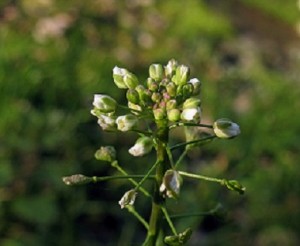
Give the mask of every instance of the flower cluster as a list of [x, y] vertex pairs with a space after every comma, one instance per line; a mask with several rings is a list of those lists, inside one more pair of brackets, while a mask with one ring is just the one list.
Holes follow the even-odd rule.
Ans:
[[[164, 68], [161, 64], [152, 64], [149, 68], [149, 76], [144, 83], [140, 82], [135, 75], [124, 68], [114, 67], [113, 72], [114, 83], [118, 88], [126, 90], [126, 97], [128, 101], [128, 114], [122, 115], [117, 115], [118, 104], [115, 99], [107, 95], [101, 94], [94, 95], [93, 108], [90, 112], [98, 118], [98, 123], [104, 131], [135, 131], [142, 120], [173, 122], [177, 122], [181, 121], [186, 122], [200, 123], [201, 117], [201, 101], [199, 97], [201, 89], [201, 83], [199, 79], [195, 78], [189, 79], [189, 67], [179, 64], [172, 58]], [[153, 142], [151, 138], [142, 136], [128, 152], [134, 156], [142, 156], [150, 152], [153, 146]]]
[[[191, 79], [189, 77], [189, 68], [184, 65], [180, 65], [172, 58], [164, 68], [161, 64], [152, 64], [149, 68], [149, 76], [145, 82], [146, 83], [137, 83], [136, 78], [134, 83], [128, 83], [127, 74], [131, 74], [127, 70], [115, 67], [114, 70], [114, 78], [116, 85], [120, 88], [127, 88], [128, 107], [133, 110], [134, 110], [137, 115], [144, 112], [148, 112], [151, 117], [156, 121], [161, 120], [168, 120], [171, 122], [177, 122], [181, 120], [193, 122], [200, 122], [201, 116], [201, 100], [196, 97], [200, 95], [201, 81], [195, 78]], [[123, 83], [120, 83], [120, 79], [123, 75]], [[133, 74], [129, 77], [133, 78]]]
[[181, 120], [193, 122], [200, 122], [201, 116], [201, 102], [198, 97], [201, 90], [201, 83], [199, 79], [195, 78], [189, 79], [189, 68], [184, 65], [180, 65], [174, 60], [170, 60], [164, 68], [161, 64], [152, 64], [149, 68], [149, 76], [144, 83], [140, 83], [135, 75], [126, 69], [117, 67], [113, 68], [113, 76], [115, 84], [118, 88], [127, 90], [126, 95], [128, 102], [128, 108], [131, 109], [131, 114], [120, 116], [116, 118], [114, 114], [118, 105], [115, 100], [109, 96], [100, 94], [95, 95], [93, 103], [94, 107], [91, 113], [99, 118], [98, 122], [103, 130], [112, 130], [129, 131], [136, 125], [138, 116], [147, 112], [149, 117], [155, 120], [160, 120], [167, 119], [172, 122], [177, 122]]

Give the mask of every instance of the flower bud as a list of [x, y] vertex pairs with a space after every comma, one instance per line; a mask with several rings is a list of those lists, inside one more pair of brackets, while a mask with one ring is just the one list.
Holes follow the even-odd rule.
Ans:
[[129, 149], [129, 153], [134, 156], [142, 156], [147, 154], [152, 150], [153, 146], [153, 140], [149, 137], [143, 136], [145, 137], [140, 137], [133, 146]]
[[188, 84], [192, 84], [193, 86], [193, 91], [192, 95], [195, 96], [200, 94], [201, 90], [201, 83], [199, 79], [195, 78], [191, 79], [188, 82]]
[[123, 132], [131, 130], [136, 126], [138, 122], [138, 118], [134, 115], [130, 114], [126, 114], [128, 115], [119, 116], [116, 120], [118, 130], [123, 131]]
[[111, 116], [102, 114], [98, 116], [98, 122], [97, 122], [104, 131], [113, 131], [117, 130], [117, 126], [115, 120], [116, 120], [114, 116]]
[[95, 153], [95, 158], [98, 160], [110, 162], [112, 162], [116, 160], [116, 151], [114, 147], [112, 146], [101, 146]]
[[137, 78], [133, 73], [127, 72], [127, 73], [124, 77], [124, 82], [127, 87], [128, 88], [133, 89], [137, 88], [136, 87], [139, 83]]
[[162, 80], [163, 76], [163, 68], [161, 64], [151, 64], [149, 68], [149, 72], [150, 78], [155, 79], [153, 80], [158, 81]]
[[182, 90], [182, 94], [184, 98], [189, 98], [193, 93], [193, 85], [189, 83], [188, 83], [184, 85], [183, 84]]
[[117, 67], [116, 65], [113, 69], [113, 78], [115, 83], [118, 88], [124, 89], [128, 88], [124, 81], [124, 76], [129, 72], [126, 69]]
[[81, 174], [74, 174], [76, 175], [67, 176], [62, 178], [63, 182], [67, 185], [81, 185], [85, 184], [90, 183], [92, 179], [89, 177], [87, 177]]
[[177, 108], [177, 101], [174, 99], [172, 99], [166, 102], [166, 109], [169, 110]]
[[107, 113], [114, 112], [117, 106], [117, 102], [111, 97], [107, 95], [99, 94], [95, 94], [93, 104], [95, 108], [104, 113]]
[[164, 239], [164, 242], [168, 245], [174, 245], [172, 246], [179, 245], [185, 245], [191, 237], [192, 231], [189, 227], [188, 229], [187, 229], [181, 233], [180, 233], [177, 235], [166, 236]]
[[130, 189], [132, 190], [127, 191], [123, 196], [119, 202], [119, 205], [121, 206], [121, 210], [122, 209], [129, 205], [133, 205], [135, 201], [137, 194], [137, 193], [134, 189]]
[[152, 94], [151, 98], [153, 102], [160, 102], [160, 101], [162, 98], [161, 94], [157, 92], [156, 92], [152, 93]]
[[156, 83], [154, 79], [150, 78], [148, 78], [147, 81], [147, 86], [150, 91], [154, 92], [158, 91], [159, 87], [158, 83], [157, 82]]
[[171, 97], [175, 97], [177, 92], [177, 87], [175, 83], [174, 82], [170, 82], [166, 85], [166, 89], [168, 93]]
[[173, 59], [171, 59], [165, 67], [165, 73], [166, 77], [171, 78], [172, 78], [175, 73], [176, 69], [178, 65], [177, 61]]
[[200, 122], [201, 118], [201, 111], [200, 107], [195, 107], [197, 108], [188, 108], [183, 110], [181, 114], [181, 118], [182, 120], [196, 123]]
[[167, 111], [167, 116], [169, 121], [176, 122], [180, 120], [180, 110], [175, 108]]
[[201, 100], [198, 98], [191, 97], [193, 98], [189, 98], [184, 101], [183, 105], [183, 109], [194, 108], [200, 107], [201, 103]]
[[239, 125], [235, 123], [228, 119], [218, 119], [218, 120], [214, 122], [213, 127], [214, 132], [218, 138], [233, 138], [240, 134], [240, 130]]
[[97, 108], [93, 108], [90, 112], [91, 114], [99, 118], [103, 113], [104, 112], [102, 112], [98, 109]]
[[128, 89], [126, 93], [126, 97], [128, 101], [132, 103], [137, 104], [139, 103], [139, 96], [138, 92], [134, 89]]
[[160, 187], [160, 192], [166, 195], [167, 197], [172, 198], [178, 198], [178, 197], [180, 190], [181, 182], [182, 182], [181, 178], [179, 174], [176, 170], [172, 170], [170, 169], [165, 172], [163, 179], [163, 181]]
[[165, 118], [166, 116], [166, 110], [163, 108], [157, 108], [153, 110], [153, 112], [155, 120], [161, 120]]
[[128, 108], [132, 109], [132, 113], [137, 114], [139, 113], [135, 111], [142, 111], [142, 109], [140, 105], [129, 102], [128, 103]]
[[246, 187], [242, 186], [237, 180], [223, 180], [223, 183], [222, 184], [226, 186], [228, 189], [238, 192], [240, 194], [244, 194], [246, 190]]
[[189, 67], [188, 67], [184, 65], [179, 65], [176, 70], [176, 72], [174, 78], [174, 82], [178, 85], [182, 85], [186, 84], [189, 76]]
[[146, 89], [144, 86], [140, 85], [139, 84], [136, 88], [137, 93], [138, 92], [140, 100], [146, 107], [146, 105], [150, 105], [152, 104], [152, 100], [151, 98], [152, 94], [150, 90]]

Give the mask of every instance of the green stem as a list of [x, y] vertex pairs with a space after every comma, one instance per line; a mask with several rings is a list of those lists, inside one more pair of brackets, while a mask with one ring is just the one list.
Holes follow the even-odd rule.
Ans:
[[178, 159], [175, 164], [175, 170], [178, 166], [182, 161], [186, 155], [189, 149], [187, 148], [185, 148], [184, 151], [183, 151]]
[[190, 173], [189, 173], [182, 171], [178, 171], [178, 172], [180, 175], [188, 177], [197, 179], [204, 180], [212, 182], [216, 182], [222, 184], [223, 186], [224, 180], [225, 179], [220, 179], [206, 176]]
[[170, 162], [166, 148], [168, 141], [168, 136], [169, 130], [166, 121], [156, 121], [157, 128], [155, 146], [156, 147], [157, 157], [158, 164], [156, 168], [156, 175], [154, 191], [151, 213], [150, 217], [149, 228], [145, 242], [144, 241], [143, 246], [153, 246], [158, 245], [159, 241], [162, 237], [159, 236], [161, 229], [162, 217], [162, 212], [161, 207], [164, 206], [165, 201], [164, 197], [160, 193], [159, 188], [162, 182], [165, 171], [171, 167]]
[[144, 182], [146, 180], [150, 177], [152, 178], [154, 177], [155, 179], [155, 176], [152, 176], [150, 175], [154, 169], [155, 169], [159, 162], [157, 161], [149, 170], [147, 173], [147, 174], [144, 175], [142, 179], [138, 184], [135, 189], [139, 189], [140, 187]]
[[132, 205], [128, 205], [127, 207], [126, 205], [127, 210], [135, 216], [144, 226], [148, 231], [149, 229], [149, 225], [144, 219], [135, 209]]
[[[120, 176], [104, 176], [100, 177], [96, 176], [90, 177], [91, 178], [91, 182], [95, 182], [94, 183], [105, 181], [117, 179], [127, 179], [138, 178], [143, 179], [144, 177], [144, 175], [124, 175]], [[147, 177], [152, 179], [156, 177], [152, 175], [147, 175], [149, 176]]]
[[180, 122], [176, 123], [170, 126], [169, 127], [170, 130], [177, 127], [184, 126], [190, 126], [199, 127], [203, 127], [213, 129], [213, 126], [212, 125], [202, 124], [193, 123], [185, 122]]
[[165, 218], [167, 221], [171, 229], [173, 234], [175, 235], [179, 235], [178, 234], [173, 223], [172, 222], [170, 217], [165, 207], [163, 205], [161, 208], [164, 214]]
[[187, 142], [177, 144], [169, 148], [172, 150], [187, 146], [191, 144], [195, 144], [210, 140], [214, 139], [215, 138], [217, 137], [215, 135], [212, 135], [199, 139]]
[[[114, 167], [120, 172], [124, 175], [127, 176], [131, 176], [121, 167], [120, 167], [117, 160], [114, 161], [110, 164]], [[150, 192], [146, 191], [143, 187], [140, 187], [139, 190], [140, 191], [146, 196], [149, 197], [153, 197], [148, 193]], [[134, 179], [131, 178], [128, 178], [129, 181], [136, 186], [138, 185], [138, 181], [137, 183]]]
[[165, 146], [166, 150], [170, 163], [171, 167], [174, 167], [174, 162], [173, 157], [171, 151], [171, 149], [170, 148], [166, 146], [166, 148]]

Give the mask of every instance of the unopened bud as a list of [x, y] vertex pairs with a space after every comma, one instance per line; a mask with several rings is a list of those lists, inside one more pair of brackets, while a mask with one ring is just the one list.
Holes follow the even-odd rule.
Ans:
[[150, 65], [149, 69], [149, 73], [150, 77], [156, 81], [160, 81], [163, 77], [163, 68], [161, 64], [154, 64]]
[[178, 198], [180, 190], [180, 188], [182, 180], [179, 174], [176, 170], [171, 170], [171, 169], [166, 171], [164, 177], [163, 176], [163, 181], [160, 187], [160, 192], [166, 195], [167, 197], [172, 198]]
[[198, 108], [188, 108], [183, 110], [181, 114], [181, 119], [185, 121], [197, 123], [199, 123], [201, 119], [201, 111], [200, 107], [196, 107]]
[[166, 102], [166, 109], [169, 110], [177, 108], [177, 101], [174, 99], [172, 99]]
[[192, 231], [189, 227], [188, 229], [187, 229], [181, 233], [180, 233], [177, 235], [166, 236], [164, 239], [164, 241], [167, 245], [174, 246], [185, 245], [191, 237]]
[[87, 177], [81, 174], [74, 174], [76, 175], [67, 176], [62, 178], [63, 182], [67, 185], [81, 185], [86, 184], [91, 182], [91, 178], [89, 177]]
[[102, 114], [98, 116], [98, 123], [103, 130], [106, 131], [113, 131], [117, 130], [117, 126], [115, 120], [116, 120], [115, 116], [111, 116]]
[[116, 160], [116, 151], [114, 147], [112, 146], [101, 146], [95, 153], [95, 158], [98, 160], [110, 162], [114, 162], [112, 161]]
[[138, 114], [139, 113], [135, 111], [142, 111], [142, 109], [140, 105], [132, 103], [129, 101], [128, 104], [128, 108], [132, 109], [132, 113], [134, 114]]
[[145, 106], [150, 105], [152, 104], [152, 100], [151, 98], [152, 94], [150, 90], [146, 89], [144, 86], [140, 85], [139, 84], [136, 88], [137, 93], [138, 92], [140, 100]]
[[128, 89], [126, 93], [126, 97], [129, 102], [136, 104], [138, 104], [139, 100], [139, 96], [138, 92], [134, 89]]
[[156, 92], [152, 93], [152, 94], [151, 98], [153, 102], [159, 102], [162, 98], [161, 94], [157, 92]]
[[172, 78], [175, 73], [176, 69], [178, 65], [177, 61], [173, 59], [171, 59], [165, 67], [165, 73], [166, 77], [171, 78]]
[[239, 125], [235, 123], [228, 119], [218, 119], [218, 120], [214, 122], [213, 127], [214, 132], [218, 138], [233, 138], [240, 134], [240, 129]]
[[182, 90], [182, 94], [184, 98], [189, 98], [193, 93], [193, 85], [189, 83], [188, 83], [184, 85], [183, 84]]
[[145, 137], [140, 137], [133, 146], [129, 149], [129, 153], [134, 156], [143, 156], [147, 154], [152, 151], [153, 145], [153, 140], [149, 137], [143, 136]]
[[157, 82], [156, 83], [154, 79], [150, 78], [148, 78], [147, 81], [147, 86], [150, 91], [154, 92], [158, 91], [159, 87], [158, 83]]
[[175, 97], [177, 92], [177, 87], [175, 83], [174, 82], [170, 82], [166, 85], [166, 89], [168, 93], [171, 97]]
[[114, 112], [117, 106], [117, 102], [111, 97], [107, 95], [101, 94], [95, 94], [94, 97], [93, 106], [100, 111], [104, 113], [107, 113]]
[[137, 194], [137, 193], [134, 189], [130, 189], [132, 190], [127, 191], [123, 196], [119, 202], [119, 205], [121, 206], [121, 210], [122, 209], [129, 205], [133, 205], [135, 201]]
[[174, 78], [174, 82], [178, 85], [182, 85], [186, 84], [189, 76], [189, 67], [188, 67], [184, 65], [179, 65], [176, 70], [175, 76]]
[[118, 130], [123, 131], [123, 132], [131, 130], [136, 126], [138, 122], [138, 118], [134, 115], [130, 114], [126, 114], [128, 115], [119, 116], [116, 120]]
[[192, 95], [195, 96], [200, 94], [201, 90], [201, 83], [199, 79], [195, 78], [191, 79], [188, 82], [188, 84], [192, 84], [193, 86], [193, 91]]
[[167, 111], [167, 116], [169, 121], [176, 122], [180, 120], [180, 110], [175, 108]]
[[244, 193], [246, 190], [246, 188], [240, 184], [237, 180], [223, 180], [222, 184], [226, 186], [228, 189], [238, 192], [240, 194], [244, 194]]
[[132, 73], [128, 72], [124, 77], [124, 82], [128, 88], [134, 89], [139, 83], [137, 77]]
[[165, 118], [166, 116], [166, 110], [163, 108], [157, 108], [153, 110], [153, 113], [155, 120], [161, 120]]
[[124, 89], [129, 88], [126, 85], [124, 81], [124, 76], [129, 72], [126, 69], [117, 67], [116, 65], [113, 70], [113, 78], [115, 83], [118, 88]]
[[191, 97], [193, 98], [189, 98], [184, 101], [183, 105], [183, 109], [194, 108], [200, 107], [201, 105], [201, 100], [199, 98]]

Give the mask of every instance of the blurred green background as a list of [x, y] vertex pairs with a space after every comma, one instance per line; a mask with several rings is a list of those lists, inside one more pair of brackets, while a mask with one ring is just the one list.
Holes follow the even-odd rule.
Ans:
[[[1, 0], [0, 5], [0, 232], [0, 244], [4, 246], [77, 245], [140, 245], [146, 232], [127, 211], [121, 210], [117, 202], [130, 185], [123, 181], [108, 182], [80, 187], [66, 187], [61, 180], [62, 176], [78, 173], [89, 175], [111, 175], [115, 173], [109, 165], [94, 160], [94, 153], [99, 146], [113, 144], [118, 148], [120, 161], [126, 170], [141, 173], [152, 164], [151, 157], [132, 160], [127, 151], [135, 140], [132, 134], [104, 134], [97, 125], [96, 119], [89, 114], [94, 93], [109, 93], [121, 102], [125, 97], [123, 91], [117, 90], [112, 79], [112, 69], [115, 65], [128, 68], [144, 80], [147, 76], [147, 67], [152, 63], [159, 62], [165, 64], [171, 57], [190, 66], [192, 76], [200, 78], [203, 83], [202, 102], [204, 123], [210, 123], [219, 118], [227, 117], [239, 123], [243, 134], [231, 141], [216, 141], [202, 148], [191, 152], [185, 164], [185, 169], [206, 175], [237, 179], [248, 188], [246, 194], [241, 196], [213, 183], [185, 181], [179, 202], [170, 202], [171, 212], [196, 212], [207, 211], [221, 203], [227, 214], [218, 218], [210, 216], [195, 217], [174, 221], [180, 231], [191, 225], [194, 232], [189, 245], [300, 245], [300, 215], [299, 149], [300, 119], [298, 112], [300, 104], [300, 49], [299, 34], [300, 12], [297, 0], [230, 0], [226, 1], [210, 0], [161, 1], [149, 0], [80, 0], [66, 1], [44, 0]], [[145, 217], [149, 215], [149, 201], [140, 196], [137, 202], [137, 208]], [[174, 137], [174, 141], [180, 141], [180, 132]]]

